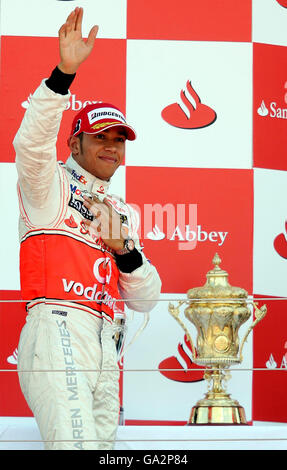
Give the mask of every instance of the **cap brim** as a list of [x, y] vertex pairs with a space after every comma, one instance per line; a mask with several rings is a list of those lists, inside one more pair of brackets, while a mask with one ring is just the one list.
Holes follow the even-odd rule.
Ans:
[[127, 139], [132, 141], [136, 139], [136, 133], [132, 127], [126, 124], [120, 123], [112, 123], [114, 124], [106, 125], [105, 127], [92, 131], [92, 129], [91, 129], [88, 131], [83, 131], [84, 133], [89, 134], [97, 134], [102, 132], [110, 128], [119, 127], [120, 127], [124, 128], [126, 133]]

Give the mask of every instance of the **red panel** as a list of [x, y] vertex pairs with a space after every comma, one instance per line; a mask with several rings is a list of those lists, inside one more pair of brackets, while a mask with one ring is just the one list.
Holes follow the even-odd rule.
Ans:
[[[286, 314], [287, 304], [287, 300], [280, 300], [274, 297], [266, 300], [258, 300], [259, 306], [266, 304], [267, 308], [267, 313], [263, 320], [255, 327], [253, 335], [254, 363], [254, 368], [263, 368], [266, 370], [253, 372], [253, 419], [261, 421], [287, 422], [286, 392], [287, 380], [287, 318]], [[256, 297], [267, 297], [257, 295]]]
[[[22, 394], [19, 383], [17, 371], [17, 348], [21, 330], [25, 322], [26, 314], [25, 305], [19, 301], [21, 297], [19, 291], [0, 291], [0, 342], [1, 346], [0, 357], [0, 368], [8, 371], [0, 373], [0, 387], [1, 391], [0, 410], [0, 416], [32, 416], [31, 412]], [[7, 300], [7, 302], [2, 301]]]
[[[2, 146], [1, 161], [12, 162], [15, 158], [12, 142], [23, 117], [27, 101], [43, 79], [48, 77], [59, 61], [58, 50], [58, 38], [12, 37], [2, 37], [0, 97], [3, 110], [0, 117], [0, 135]], [[66, 142], [75, 113], [81, 109], [86, 101], [105, 101], [113, 103], [125, 112], [126, 54], [126, 40], [97, 39], [95, 48], [88, 61], [81, 66], [71, 87], [70, 109], [64, 113], [58, 140], [58, 159], [65, 161], [69, 153]]]
[[254, 110], [253, 114], [254, 120], [254, 166], [263, 168], [287, 170], [287, 161], [286, 157], [287, 141], [287, 101], [286, 103], [287, 91], [286, 73], [287, 63], [287, 48], [282, 46], [278, 46], [262, 44], [254, 44], [254, 90], [253, 94], [254, 98]]
[[[222, 260], [221, 266], [230, 273], [230, 281], [232, 285], [243, 287], [252, 293], [252, 256], [253, 222], [253, 170], [233, 170], [173, 168], [126, 167], [127, 201], [140, 207], [141, 217], [141, 235], [144, 240], [145, 252], [152, 262], [158, 269], [163, 282], [162, 292], [169, 293], [185, 293], [189, 288], [203, 285], [206, 280], [205, 275], [207, 271], [213, 268], [212, 260], [217, 251]], [[172, 237], [172, 228], [170, 225], [168, 237], [168, 218], [163, 218], [163, 224], [157, 223], [159, 230], [163, 233], [162, 238], [156, 241], [147, 238], [147, 235], [157, 222], [153, 220], [153, 227], [148, 226], [147, 219], [144, 215], [144, 206], [148, 204], [152, 205], [159, 204], [163, 206], [171, 203], [175, 208], [175, 215], [178, 204], [197, 204], [197, 244], [194, 249], [184, 250], [179, 248], [183, 243], [180, 238], [186, 239], [186, 230], [177, 231], [176, 237]], [[191, 221], [186, 217], [185, 230], [187, 225], [191, 226]], [[189, 235], [190, 239], [194, 236]]]
[[127, 12], [127, 35], [128, 39], [155, 39], [194, 40], [239, 41], [251, 41], [251, 30], [252, 4], [251, 0], [223, 0], [219, 1], [209, 0], [180, 0], [178, 3], [171, 0], [127, 0], [128, 9]]

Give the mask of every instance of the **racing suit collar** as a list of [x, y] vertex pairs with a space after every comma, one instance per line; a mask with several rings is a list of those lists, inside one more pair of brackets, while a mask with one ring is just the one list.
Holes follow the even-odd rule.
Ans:
[[71, 154], [67, 160], [65, 165], [67, 169], [72, 175], [74, 179], [78, 181], [82, 188], [89, 192], [96, 194], [97, 193], [105, 195], [108, 193], [108, 190], [111, 183], [110, 181], [101, 180], [90, 173], [80, 166], [75, 160]]

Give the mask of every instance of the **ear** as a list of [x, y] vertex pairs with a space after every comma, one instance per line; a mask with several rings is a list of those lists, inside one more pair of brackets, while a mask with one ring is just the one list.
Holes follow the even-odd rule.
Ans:
[[80, 139], [76, 136], [71, 136], [68, 140], [68, 144], [72, 154], [75, 156], [78, 156], [80, 152], [81, 148], [80, 145]]

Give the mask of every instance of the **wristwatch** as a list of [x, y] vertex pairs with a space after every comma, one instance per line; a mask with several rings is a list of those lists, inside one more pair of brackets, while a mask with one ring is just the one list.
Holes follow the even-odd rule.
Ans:
[[134, 250], [135, 246], [135, 241], [130, 238], [126, 238], [124, 242], [124, 248], [115, 252], [117, 253], [115, 254], [122, 255], [129, 253]]

